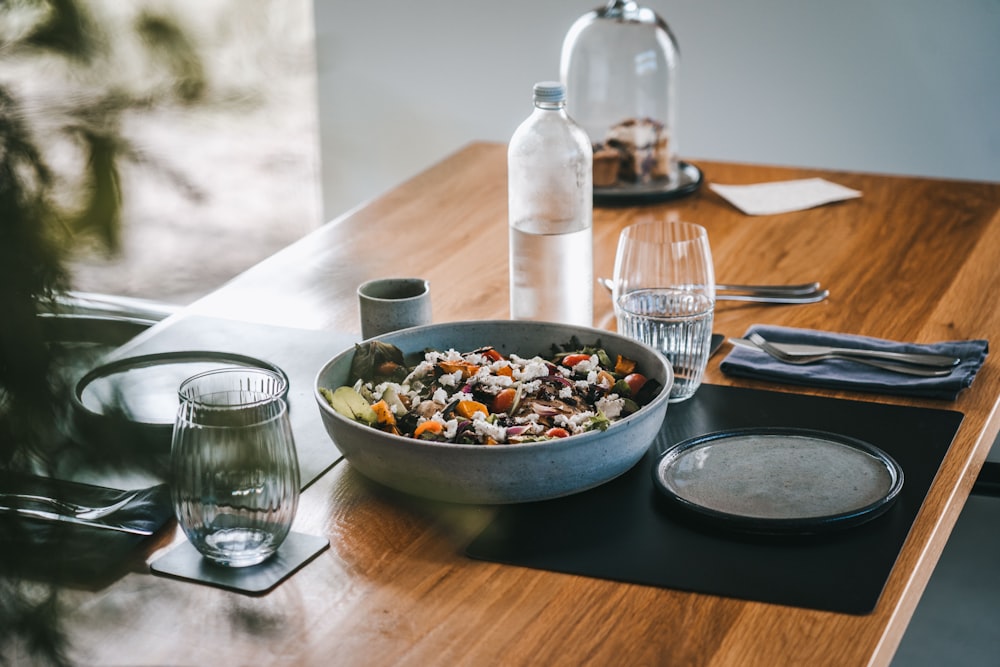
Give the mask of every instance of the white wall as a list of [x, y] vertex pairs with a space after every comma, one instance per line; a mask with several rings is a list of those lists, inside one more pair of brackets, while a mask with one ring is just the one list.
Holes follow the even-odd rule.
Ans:
[[[1000, 0], [650, 0], [645, 3], [663, 15], [677, 37], [682, 54], [678, 140], [681, 157], [851, 169], [865, 171], [1000, 181]], [[477, 0], [386, 0], [380, 3], [315, 0], [324, 212], [329, 219], [391, 187], [467, 143], [479, 139], [505, 141], [529, 111], [533, 82], [557, 77], [562, 38], [574, 20], [601, 1]]]

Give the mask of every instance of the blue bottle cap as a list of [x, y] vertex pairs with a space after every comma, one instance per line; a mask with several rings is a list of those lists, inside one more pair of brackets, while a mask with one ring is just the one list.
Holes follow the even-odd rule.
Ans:
[[533, 87], [534, 99], [537, 102], [547, 102], [554, 103], [566, 100], [566, 91], [565, 87], [561, 82], [553, 81], [538, 82]]

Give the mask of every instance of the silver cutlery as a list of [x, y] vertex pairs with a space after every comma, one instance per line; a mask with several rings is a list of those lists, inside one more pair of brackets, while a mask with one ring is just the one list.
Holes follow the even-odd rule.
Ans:
[[820, 282], [812, 282], [810, 283], [788, 285], [759, 285], [737, 284], [716, 284], [716, 291], [726, 291], [750, 293], [759, 293], [793, 296], [811, 295], [820, 291]]
[[[774, 344], [769, 342], [757, 333], [753, 333], [746, 339], [729, 339], [733, 344], [752, 347], [756, 348], [785, 363], [800, 365], [812, 364], [825, 359], [843, 359], [899, 373], [925, 377], [939, 377], [949, 375], [952, 371], [953, 366], [943, 367], [908, 363], [897, 360], [889, 360], [875, 356], [861, 356], [843, 353], [835, 349], [822, 354], [800, 355], [791, 354], [782, 348], [783, 344]], [[853, 353], [858, 350], [848, 350]]]
[[111, 514], [125, 506], [137, 496], [139, 492], [135, 492], [111, 504], [93, 507], [45, 496], [15, 493], [0, 493], [0, 501], [14, 501], [20, 507], [21, 503], [42, 504], [54, 509], [59, 513], [73, 516], [80, 519], [88, 519], [92, 520], [102, 518]]
[[[783, 286], [777, 285], [716, 285], [716, 300], [723, 301], [735, 301], [780, 304], [800, 304], [815, 303], [826, 299], [829, 295], [829, 290], [819, 288], [819, 283], [808, 283], [804, 284]], [[613, 281], [607, 278], [598, 277], [597, 281], [609, 291], [613, 291]], [[730, 289], [733, 293], [725, 291]]]
[[98, 520], [81, 518], [56, 512], [19, 507], [12, 507], [0, 505], [0, 512], [13, 512], [17, 515], [35, 519], [73, 524], [106, 530], [144, 536], [150, 535], [154, 532], [150, 530], [104, 523]]
[[829, 295], [829, 291], [824, 289], [816, 292], [800, 295], [783, 295], [775, 293], [768, 293], [764, 292], [740, 294], [730, 293], [716, 293], [716, 301], [723, 301], [750, 302], [776, 304], [801, 304], [816, 303], [825, 300]]
[[930, 353], [910, 353], [854, 348], [803, 344], [779, 343], [765, 340], [760, 334], [755, 332], [750, 335], [750, 342], [757, 342], [764, 341], [785, 354], [807, 360], [818, 361], [826, 358], [851, 357], [861, 357], [935, 368], [952, 368], [960, 363], [961, 359], [954, 356]]

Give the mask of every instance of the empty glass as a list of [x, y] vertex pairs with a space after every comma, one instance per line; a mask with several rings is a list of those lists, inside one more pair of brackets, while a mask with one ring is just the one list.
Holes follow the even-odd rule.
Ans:
[[669, 401], [678, 402], [691, 397], [701, 383], [710, 353], [715, 297], [714, 269], [706, 230], [699, 225], [681, 222], [649, 221], [631, 225], [622, 231], [617, 249], [613, 285], [613, 298], [619, 333], [642, 341], [660, 351], [672, 364], [675, 377]]
[[174, 426], [171, 453], [171, 493], [177, 519], [192, 545], [205, 556], [218, 564], [235, 567], [255, 565], [270, 557], [286, 539], [297, 509], [300, 479], [296, 451], [284, 395], [287, 389], [286, 381], [280, 375], [263, 369], [245, 368], [226, 368], [198, 374], [186, 380], [179, 388], [180, 404]]

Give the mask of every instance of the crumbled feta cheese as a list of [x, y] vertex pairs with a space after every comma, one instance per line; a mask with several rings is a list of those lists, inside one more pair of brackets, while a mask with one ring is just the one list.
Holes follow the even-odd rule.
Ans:
[[572, 397], [574, 393], [572, 387], [566, 386], [559, 390], [558, 396], [563, 399], [568, 399]]
[[553, 421], [557, 426], [561, 426], [565, 428], [572, 434], [576, 434], [584, 432], [586, 426], [594, 415], [593, 412], [587, 411], [567, 416], [562, 414], [554, 416]]
[[477, 366], [487, 366], [493, 362], [492, 359], [478, 352], [473, 352], [465, 355], [465, 360]]
[[548, 376], [549, 372], [548, 364], [538, 356], [531, 359], [524, 359], [512, 354], [512, 360], [517, 364], [523, 366], [519, 371], [515, 366], [514, 373], [514, 379], [522, 381], [530, 381], [536, 378]]
[[624, 405], [624, 399], [615, 394], [611, 394], [597, 400], [595, 407], [609, 419], [616, 419], [620, 415]]
[[474, 419], [472, 425], [475, 432], [478, 436], [490, 437], [499, 442], [504, 442], [506, 439], [506, 429], [498, 425], [492, 424], [484, 419]]
[[382, 398], [387, 388], [392, 387], [398, 396], [402, 391], [399, 384], [392, 382], [384, 382], [375, 386], [372, 390], [372, 395], [376, 401]]
[[522, 395], [530, 395], [537, 394], [541, 386], [541, 380], [533, 380], [533, 381], [522, 384]]
[[476, 378], [483, 387], [496, 387], [505, 388], [513, 385], [514, 381], [511, 377], [503, 375], [494, 375], [490, 374], [488, 369], [482, 374], [483, 368], [480, 373], [476, 375]]
[[440, 388], [436, 389], [432, 397], [432, 400], [441, 404], [447, 404], [449, 400], [449, 395], [444, 389], [439, 387]]
[[431, 373], [435, 365], [429, 361], [425, 360], [418, 363], [408, 375], [405, 379], [403, 383], [412, 383], [419, 378], [425, 377]]
[[573, 373], [580, 374], [589, 373], [592, 371], [600, 370], [598, 355], [591, 355], [591, 357], [574, 365], [572, 369]]
[[443, 386], [457, 387], [462, 380], [462, 370], [458, 370], [453, 373], [447, 374], [447, 373], [438, 378], [438, 382]]
[[536, 423], [535, 424], [533, 420], [532, 423], [527, 424], [523, 434], [528, 435], [539, 435], [543, 433], [547, 430], [545, 426], [541, 424]]

